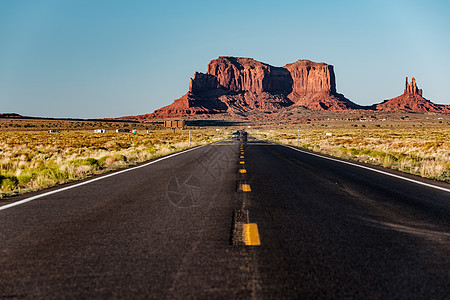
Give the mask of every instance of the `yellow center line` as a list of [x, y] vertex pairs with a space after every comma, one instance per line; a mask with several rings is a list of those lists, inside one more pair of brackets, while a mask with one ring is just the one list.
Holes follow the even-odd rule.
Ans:
[[244, 159], [244, 156], [242, 155], [241, 154], [240, 159]]
[[243, 174], [247, 172], [246, 169], [239, 169], [239, 173]]
[[251, 190], [251, 188], [249, 184], [242, 184], [242, 191], [246, 192], [250, 192]]
[[248, 224], [244, 224], [243, 233], [244, 237], [244, 241], [247, 246], [257, 246], [261, 245], [259, 235], [258, 228], [256, 223], [250, 223]]

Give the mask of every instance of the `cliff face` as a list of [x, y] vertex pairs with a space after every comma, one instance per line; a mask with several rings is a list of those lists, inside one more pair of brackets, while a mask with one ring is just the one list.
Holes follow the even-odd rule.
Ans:
[[190, 81], [188, 93], [170, 105], [155, 111], [153, 117], [182, 116], [196, 114], [205, 114], [229, 112], [244, 112], [252, 110], [262, 110], [266, 111], [275, 110], [288, 106], [297, 105], [316, 110], [343, 110], [360, 107], [336, 92], [335, 79], [333, 67], [324, 63], [317, 63], [306, 60], [301, 60], [283, 67], [275, 67], [255, 60], [251, 58], [220, 57], [209, 62], [207, 74], [196, 72]]
[[289, 73], [286, 69], [278, 67], [274, 67], [257, 61], [250, 58], [220, 57], [219, 58], [210, 62], [207, 73], [208, 74], [216, 77], [218, 82], [223, 88], [236, 92], [249, 92], [259, 94], [265, 92], [274, 94], [290, 92], [291, 88], [292, 80]]
[[362, 107], [352, 102], [336, 92], [336, 84], [333, 66], [323, 63], [318, 63], [307, 60], [298, 60], [297, 62], [286, 65], [284, 68], [288, 70], [292, 79], [292, 91], [288, 96], [289, 99], [295, 103], [295, 105], [302, 106], [312, 110], [325, 110], [342, 111], [350, 109], [358, 109]]
[[292, 79], [292, 97], [299, 97], [310, 94], [319, 93], [327, 93], [331, 95], [336, 93], [335, 78], [333, 66], [322, 63], [317, 63], [306, 60], [298, 60], [297, 62], [286, 65], [284, 68], [288, 70]]
[[411, 83], [408, 83], [408, 78], [406, 77], [404, 93], [399, 96], [385, 101], [379, 104], [374, 105], [373, 107], [375, 110], [387, 112], [412, 111], [423, 112], [427, 111], [432, 112], [439, 112], [450, 113], [450, 105], [442, 105], [436, 104], [427, 99], [423, 98], [423, 91], [417, 87], [416, 81], [414, 77], [411, 79]]
[[195, 94], [200, 94], [213, 90], [220, 88], [219, 84], [216, 77], [212, 75], [195, 72], [194, 77], [190, 79], [189, 88], [189, 92]]

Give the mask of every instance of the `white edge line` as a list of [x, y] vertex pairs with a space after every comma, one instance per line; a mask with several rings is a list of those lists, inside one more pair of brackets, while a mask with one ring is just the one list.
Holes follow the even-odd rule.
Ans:
[[297, 151], [303, 153], [311, 155], [330, 160], [350, 165], [369, 170], [386, 175], [407, 181], [417, 184], [422, 185], [450, 193], [450, 189], [445, 188], [426, 183], [416, 180], [383, 171], [366, 166], [357, 164], [350, 162], [342, 160], [332, 158], [328, 157], [318, 154], [309, 152], [290, 146], [279, 144], [278, 145], [286, 147]]
[[169, 158], [195, 150], [199, 149], [205, 146], [214, 144], [215, 143], [202, 145], [201, 146], [192, 148], [166, 156], [160, 158], [142, 165], [129, 168], [119, 171], [115, 172], [96, 178], [79, 183], [48, 192], [34, 196], [15, 202], [6, 205], [0, 206], [0, 211], [29, 202], [34, 200], [54, 194], [64, 191], [79, 187], [97, 181], [110, 177], [118, 175], [127, 172], [142, 168], [147, 166]]

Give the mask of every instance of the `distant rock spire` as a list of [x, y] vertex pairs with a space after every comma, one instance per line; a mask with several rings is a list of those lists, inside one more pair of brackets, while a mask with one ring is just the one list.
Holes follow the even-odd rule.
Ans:
[[405, 84], [404, 94], [409, 94], [409, 88], [408, 77], [406, 77]]
[[413, 77], [412, 77], [410, 85], [408, 82], [408, 77], [406, 77], [404, 94], [409, 94], [422, 96], [423, 92], [422, 89], [418, 89], [415, 78]]

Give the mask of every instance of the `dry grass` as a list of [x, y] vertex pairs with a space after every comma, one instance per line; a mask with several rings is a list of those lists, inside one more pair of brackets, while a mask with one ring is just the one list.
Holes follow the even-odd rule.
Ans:
[[189, 132], [185, 130], [174, 133], [166, 130], [157, 130], [149, 133], [145, 130], [137, 133], [118, 133], [114, 132], [100, 133], [95, 133], [91, 131], [63, 131], [59, 133], [49, 133], [42, 131], [6, 131], [0, 132], [0, 197], [10, 196], [41, 189], [103, 173], [133, 165], [192, 147], [222, 139], [228, 135], [223, 130], [219, 132], [211, 130], [192, 130], [191, 143], [189, 147], [188, 138]]
[[[359, 161], [394, 169], [432, 179], [450, 182], [450, 127], [442, 125], [434, 127], [418, 128], [414, 126], [404, 126], [400, 128], [365, 128], [339, 127], [329, 128], [305, 127], [301, 129], [298, 137], [298, 130], [294, 128], [272, 129], [261, 129], [250, 132], [257, 137], [279, 143], [297, 146], [307, 149], [346, 159]], [[325, 134], [331, 133], [332, 137]]]

